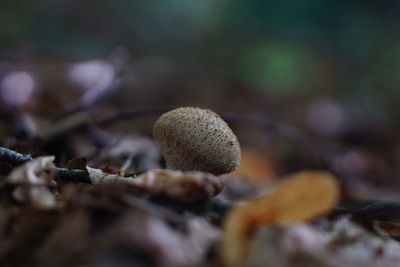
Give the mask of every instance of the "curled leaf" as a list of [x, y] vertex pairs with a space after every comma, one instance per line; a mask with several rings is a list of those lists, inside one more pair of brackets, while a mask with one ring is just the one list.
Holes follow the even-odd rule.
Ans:
[[222, 187], [221, 183], [217, 177], [208, 173], [196, 171], [190, 171], [186, 172], [171, 170], [155, 170], [153, 171], [149, 171], [135, 178], [132, 182], [137, 185], [148, 188], [154, 192], [163, 193], [170, 196], [175, 197], [189, 203], [195, 203], [202, 202], [217, 194], [221, 191]]
[[330, 211], [338, 201], [339, 197], [339, 186], [336, 178], [331, 174], [327, 172], [317, 171], [303, 171], [287, 178], [282, 182], [271, 192], [269, 192], [258, 198], [246, 202], [232, 209], [228, 215], [224, 223], [225, 232], [221, 249], [221, 260], [227, 266], [242, 266], [248, 253], [251, 242], [251, 235], [258, 226], [268, 224], [287, 222], [298, 222], [310, 220]]
[[108, 171], [106, 172], [100, 169], [93, 168], [89, 167], [86, 167], [87, 170], [92, 184], [97, 184], [115, 182], [130, 182], [133, 180], [132, 177], [126, 177], [115, 174], [109, 173]]
[[45, 156], [43, 157], [39, 157], [25, 163], [12, 171], [7, 178], [6, 182], [9, 184], [16, 185], [16, 187], [13, 192], [13, 197], [18, 201], [26, 203], [30, 203], [39, 208], [53, 208], [56, 204], [56, 200], [55, 196], [48, 187], [55, 184], [54, 178], [56, 173], [56, 168], [53, 162], [54, 160], [54, 156]]

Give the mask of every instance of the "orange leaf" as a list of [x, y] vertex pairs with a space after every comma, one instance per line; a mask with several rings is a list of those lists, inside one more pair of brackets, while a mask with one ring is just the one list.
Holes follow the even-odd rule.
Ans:
[[378, 232], [380, 232], [387, 235], [400, 235], [400, 224], [399, 222], [395, 222], [375, 221], [374, 223], [374, 227], [377, 228]]
[[231, 174], [240, 176], [244, 178], [250, 182], [257, 183], [264, 183], [270, 180], [275, 177], [275, 174], [271, 163], [268, 159], [256, 152], [251, 151], [247, 149], [242, 149], [241, 157], [241, 161], [238, 169]]
[[251, 244], [251, 235], [258, 226], [266, 224], [289, 222], [295, 222], [308, 221], [329, 212], [335, 205], [339, 198], [339, 185], [336, 178], [331, 173], [320, 171], [304, 171], [288, 177], [282, 182], [271, 192], [237, 206], [230, 211], [224, 223], [225, 231], [221, 249], [221, 259], [225, 266], [243, 266]]

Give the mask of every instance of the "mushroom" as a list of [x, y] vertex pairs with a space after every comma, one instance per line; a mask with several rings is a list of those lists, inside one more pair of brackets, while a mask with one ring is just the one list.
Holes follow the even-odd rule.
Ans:
[[154, 138], [159, 142], [161, 153], [165, 160], [168, 169], [172, 169], [186, 171], [194, 170], [212, 173], [218, 175], [230, 172], [236, 169], [240, 161], [240, 146], [237, 138], [224, 120], [220, 116], [208, 109], [202, 109], [195, 107], [182, 107], [170, 111], [162, 115], [154, 124], [153, 132]]

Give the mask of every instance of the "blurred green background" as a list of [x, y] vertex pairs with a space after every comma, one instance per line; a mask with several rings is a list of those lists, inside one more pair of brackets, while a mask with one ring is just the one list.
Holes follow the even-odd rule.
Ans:
[[[126, 74], [125, 87], [135, 91], [136, 106], [197, 104], [228, 109], [263, 110], [283, 114], [297, 103], [309, 103], [316, 99], [327, 99], [339, 103], [352, 112], [369, 115], [380, 120], [395, 119], [399, 112], [398, 104], [400, 73], [400, 5], [400, 1], [346, 0], [331, 1], [313, 0], [292, 1], [188, 0], [137, 1], [121, 0], [44, 0], [38, 1], [16, 0], [2, 0], [0, 6], [0, 58], [2, 62], [42, 64], [53, 64], [97, 59], [108, 60], [113, 52], [123, 50], [132, 67]], [[115, 100], [123, 102], [125, 96], [122, 92]], [[2, 73], [9, 71], [10, 67], [3, 64]], [[151, 91], [157, 96], [148, 96]], [[228, 94], [231, 101], [225, 101]]]

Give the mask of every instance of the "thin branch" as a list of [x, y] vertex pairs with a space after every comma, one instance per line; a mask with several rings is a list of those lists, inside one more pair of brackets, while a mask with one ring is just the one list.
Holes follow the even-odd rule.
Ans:
[[351, 180], [347, 179], [348, 175], [344, 170], [337, 166], [334, 161], [334, 156], [346, 153], [348, 149], [342, 145], [328, 140], [322, 139], [317, 136], [309, 134], [291, 125], [278, 122], [269, 119], [263, 118], [252, 117], [244, 115], [222, 113], [222, 117], [229, 123], [237, 123], [237, 124], [250, 126], [265, 132], [286, 138], [302, 145], [314, 151], [318, 154], [329, 169], [337, 174], [341, 182], [346, 186], [351, 187]]
[[155, 109], [157, 108], [147, 108], [149, 109], [144, 109], [134, 110], [130, 111], [120, 112], [108, 118], [95, 122], [96, 125], [101, 126], [106, 126], [120, 121], [142, 117], [147, 116], [160, 115], [174, 108], [161, 108]]
[[226, 113], [222, 113], [222, 117], [229, 123], [244, 125], [250, 126], [265, 132], [286, 138], [288, 139], [304, 145], [312, 149], [324, 158], [331, 158], [332, 154], [342, 153], [346, 151], [346, 148], [338, 144], [307, 133], [294, 126], [278, 122], [265, 118], [261, 118], [235, 114]]
[[20, 153], [4, 147], [0, 147], [0, 160], [5, 161], [14, 165], [20, 165], [28, 161], [33, 159], [31, 155], [29, 154], [22, 154]]
[[[88, 172], [84, 170], [72, 169], [60, 168], [56, 168], [56, 177], [61, 180], [69, 182], [74, 182], [91, 183], [91, 181]], [[30, 154], [23, 154], [4, 147], [0, 147], [0, 161], [4, 161], [16, 166], [21, 165], [24, 163], [33, 159]]]
[[38, 136], [37, 136], [39, 140], [43, 143], [48, 143], [77, 130], [87, 127], [90, 123], [90, 118], [88, 114], [84, 112], [76, 112], [66, 117], [61, 120], [54, 123], [47, 129], [43, 131], [39, 132]]
[[84, 170], [75, 169], [59, 168], [57, 166], [56, 171], [56, 176], [57, 178], [66, 182], [73, 182], [88, 183], [92, 183], [88, 172]]
[[224, 120], [229, 123], [244, 125], [251, 126], [267, 132], [273, 134], [287, 138], [299, 142], [303, 142], [309, 138], [307, 134], [294, 126], [274, 121], [270, 119], [250, 116], [246, 115], [242, 115], [229, 113], [219, 113]]

